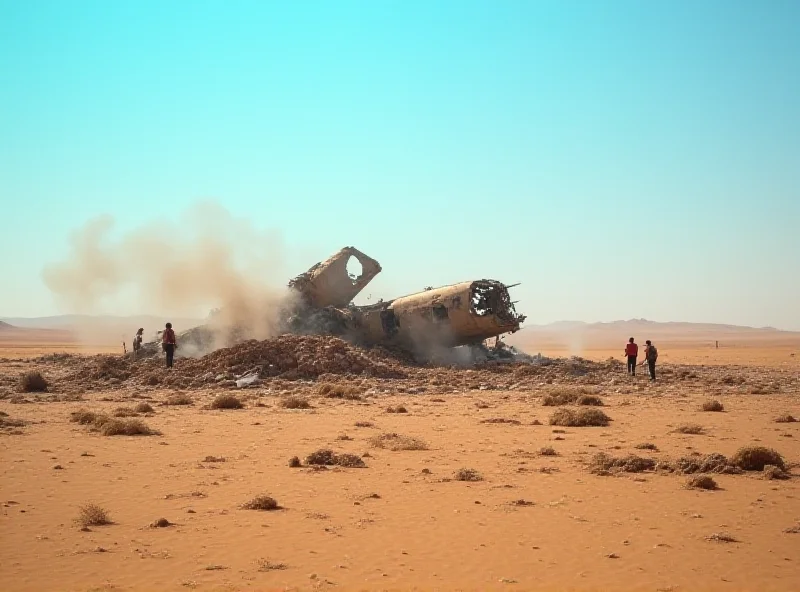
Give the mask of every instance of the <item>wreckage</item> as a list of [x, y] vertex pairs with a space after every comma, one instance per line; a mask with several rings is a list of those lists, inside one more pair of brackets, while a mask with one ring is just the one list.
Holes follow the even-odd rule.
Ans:
[[[518, 331], [525, 317], [516, 312], [506, 285], [499, 281], [482, 279], [436, 288], [429, 288], [417, 293], [365, 306], [355, 306], [352, 300], [382, 271], [379, 263], [353, 247], [345, 247], [325, 261], [316, 264], [307, 271], [291, 280], [287, 286], [298, 296], [287, 300], [278, 315], [282, 331], [297, 334], [326, 334], [338, 336], [363, 345], [382, 345], [398, 347], [426, 357], [439, 349], [461, 346], [481, 346], [485, 340]], [[221, 328], [213, 326], [216, 310], [210, 315], [208, 324], [190, 329], [178, 336], [179, 348], [175, 355], [182, 357], [200, 356], [224, 345], [231, 345], [253, 337], [249, 327], [239, 326]], [[138, 356], [149, 357], [160, 353], [160, 334], [154, 340], [143, 345]], [[362, 267], [359, 275], [348, 273], [348, 266], [354, 258]], [[501, 353], [501, 348], [495, 348], [496, 353]]]
[[[351, 302], [381, 270], [379, 263], [353, 247], [345, 247], [326, 261], [319, 263], [289, 282], [289, 287], [299, 293], [302, 305], [291, 317], [289, 325], [294, 332], [322, 332], [343, 335], [368, 345], [392, 344], [409, 349], [417, 350], [435, 347], [450, 347], [479, 344], [487, 339], [518, 331], [526, 317], [516, 312], [507, 286], [501, 282], [487, 279], [475, 280], [437, 288], [428, 288], [421, 292], [366, 306], [355, 306]], [[357, 276], [348, 273], [347, 266], [353, 257], [361, 264], [362, 273]]]

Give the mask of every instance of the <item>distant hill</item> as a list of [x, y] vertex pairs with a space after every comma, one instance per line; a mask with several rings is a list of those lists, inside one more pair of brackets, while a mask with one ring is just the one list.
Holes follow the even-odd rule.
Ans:
[[77, 330], [98, 327], [123, 328], [127, 332], [134, 332], [138, 327], [153, 328], [162, 328], [165, 323], [169, 321], [182, 330], [198, 326], [204, 323], [204, 319], [172, 317], [149, 315], [122, 316], [100, 315], [96, 316], [90, 315], [59, 315], [55, 316], [27, 318], [23, 317], [0, 317], [0, 321], [18, 328], [54, 329]]
[[0, 330], [8, 330], [16, 328], [12, 325], [6, 322], [2, 321], [0, 321]]
[[629, 337], [634, 337], [641, 345], [647, 338], [661, 345], [713, 345], [718, 341], [723, 345], [771, 344], [775, 345], [800, 343], [800, 332], [784, 331], [769, 327], [759, 328], [722, 324], [678, 322], [657, 322], [644, 319], [632, 319], [609, 322], [589, 323], [577, 321], [565, 321], [542, 325], [525, 325], [523, 329], [507, 338], [508, 343], [529, 350], [561, 349], [578, 352], [584, 350], [622, 347]]

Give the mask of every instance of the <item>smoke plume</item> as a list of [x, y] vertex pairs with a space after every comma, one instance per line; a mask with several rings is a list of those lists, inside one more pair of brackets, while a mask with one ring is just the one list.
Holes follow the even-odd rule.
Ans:
[[221, 337], [233, 328], [246, 328], [247, 337], [263, 339], [273, 335], [279, 330], [281, 308], [289, 305], [290, 293], [285, 284], [287, 277], [281, 240], [278, 234], [259, 230], [249, 220], [236, 218], [218, 204], [204, 201], [188, 209], [175, 223], [153, 222], [126, 232], [115, 232], [115, 220], [106, 215], [92, 220], [72, 235], [65, 260], [47, 266], [43, 271], [43, 280], [61, 305], [70, 312], [83, 314], [144, 312], [167, 315], [204, 317], [211, 309], [220, 309], [213, 319], [214, 329]]

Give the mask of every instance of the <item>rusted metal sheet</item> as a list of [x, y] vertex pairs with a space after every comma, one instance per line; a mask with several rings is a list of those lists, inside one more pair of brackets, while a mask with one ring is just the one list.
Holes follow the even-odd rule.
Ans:
[[[328, 306], [339, 307], [347, 307], [355, 297], [381, 270], [379, 263], [353, 247], [345, 247], [324, 262], [318, 263], [305, 272], [289, 282], [289, 286], [299, 292], [310, 307], [323, 308]], [[348, 273], [347, 266], [351, 258], [355, 258], [361, 265], [362, 271], [359, 276], [353, 277]]]

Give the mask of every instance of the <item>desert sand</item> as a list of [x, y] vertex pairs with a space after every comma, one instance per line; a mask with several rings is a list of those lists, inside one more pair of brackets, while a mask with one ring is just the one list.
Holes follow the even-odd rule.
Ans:
[[[71, 354], [35, 356], [60, 350], [58, 344], [0, 345], [1, 477], [2, 522], [0, 589], [9, 591], [168, 590], [586, 590], [674, 591], [797, 590], [800, 575], [800, 423], [775, 422], [781, 416], [800, 418], [798, 343], [740, 343], [721, 354], [697, 343], [671, 349], [661, 342], [660, 380], [652, 385], [644, 374], [628, 377], [621, 361], [621, 345], [609, 340], [591, 350], [596, 361], [574, 360], [536, 368], [419, 369], [385, 356], [363, 365], [382, 377], [348, 374], [351, 350], [336, 349], [342, 362], [314, 371], [266, 379], [247, 388], [236, 388], [230, 372], [214, 375], [231, 360], [255, 359], [261, 349], [219, 356], [201, 381], [202, 364], [179, 359], [173, 372], [160, 369], [161, 359], [130, 364], [119, 356], [91, 358]], [[731, 458], [743, 446], [768, 446], [783, 455], [785, 471], [712, 474], [717, 490], [690, 489], [679, 459], [700, 459], [713, 452]], [[103, 436], [102, 428], [71, 421], [80, 410], [109, 414], [147, 402], [153, 409], [137, 415], [155, 434]], [[558, 409], [585, 410], [589, 405], [544, 406], [547, 395], [599, 396], [608, 426], [566, 427], [548, 424]], [[309, 465], [305, 457], [320, 448], [358, 456], [364, 468]], [[633, 455], [657, 462], [625, 465], [640, 472], [597, 468], [598, 452], [617, 458]], [[105, 509], [111, 524], [82, 527], [75, 520], [86, 503]], [[39, 370], [50, 383], [47, 392], [18, 392], [20, 374]], [[376, 447], [376, 438], [387, 433], [419, 439], [407, 451]], [[280, 507], [268, 512], [241, 507], [260, 494], [272, 497]], [[209, 404], [222, 394], [238, 397], [243, 409], [210, 409]], [[455, 477], [461, 469], [473, 469], [479, 481], [460, 481]], [[720, 401], [722, 412], [701, 411], [708, 400]], [[309, 409], [291, 409], [290, 396], [310, 404]], [[315, 369], [319, 350], [303, 363]], [[173, 405], [178, 394], [191, 404]], [[169, 526], [151, 526], [164, 517]], [[302, 466], [288, 466], [296, 455]]]

